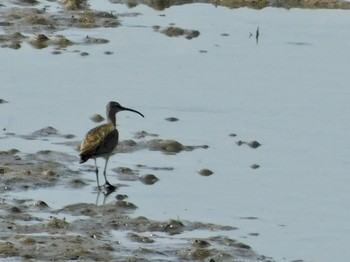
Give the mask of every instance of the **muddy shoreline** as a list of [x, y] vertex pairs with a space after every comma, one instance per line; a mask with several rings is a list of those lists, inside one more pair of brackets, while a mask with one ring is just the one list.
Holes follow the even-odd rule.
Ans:
[[[64, 187], [69, 190], [74, 190], [87, 186], [91, 181], [91, 177], [86, 175], [84, 170], [74, 170], [73, 166], [78, 160], [78, 156], [55, 151], [43, 150], [29, 155], [14, 149], [0, 152], [1, 210], [1, 227], [0, 258], [14, 258], [41, 261], [83, 260], [88, 261], [155, 261], [174, 261], [178, 260], [223, 261], [241, 260], [258, 261], [274, 261], [264, 256], [256, 254], [249, 246], [239, 241], [223, 236], [221, 232], [236, 230], [233, 225], [220, 225], [195, 221], [183, 221], [178, 218], [170, 218], [165, 221], [154, 221], [143, 216], [133, 217], [132, 213], [137, 207], [137, 203], [130, 202], [126, 195], [118, 195], [106, 201], [109, 196], [101, 194], [96, 195], [104, 201], [95, 204], [80, 202], [57, 208], [49, 207], [47, 199], [14, 198], [12, 192], [19, 193], [23, 192], [23, 196], [29, 194], [33, 190], [45, 188]], [[120, 141], [119, 152], [131, 153], [137, 150], [155, 150], [167, 154], [176, 154], [184, 150], [206, 150], [209, 146], [186, 146], [175, 140], [154, 139], [155, 134], [149, 134], [144, 131], [135, 133], [135, 140]], [[54, 136], [66, 139], [65, 146], [76, 147], [78, 143], [72, 134], [62, 134], [57, 130], [51, 127], [47, 127], [26, 135], [6, 134], [2, 139], [17, 137], [21, 139], [50, 141]], [[136, 179], [149, 186], [157, 182], [158, 178], [151, 174], [140, 176], [138, 169], [147, 170], [151, 172], [161, 168], [138, 165], [136, 169], [121, 167], [115, 170], [121, 182]], [[188, 235], [198, 230], [211, 232], [212, 237], [203, 238], [189, 237], [181, 237], [182, 232]], [[169, 242], [174, 241], [177, 245], [162, 245], [163, 241]], [[171, 171], [172, 167], [163, 167], [167, 171]], [[147, 141], [138, 139], [146, 137]]]

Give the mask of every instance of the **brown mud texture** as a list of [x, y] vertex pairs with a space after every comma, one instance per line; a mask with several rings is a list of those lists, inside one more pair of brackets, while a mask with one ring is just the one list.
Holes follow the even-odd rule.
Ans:
[[[49, 150], [43, 150], [30, 154], [14, 150], [0, 151], [0, 209], [0, 259], [47, 261], [70, 261], [74, 260], [93, 261], [254, 261], [272, 261], [271, 258], [256, 254], [248, 245], [226, 236], [222, 233], [238, 229], [231, 225], [221, 225], [196, 221], [184, 221], [178, 218], [170, 218], [164, 221], [156, 221], [143, 216], [132, 216], [138, 205], [128, 201], [126, 195], [109, 196], [96, 192], [96, 203], [75, 202], [73, 198], [68, 205], [57, 208], [50, 207], [50, 194], [40, 199], [31, 198], [31, 193], [39, 189], [62, 188], [62, 194], [67, 190], [80, 190], [80, 194], [92, 194], [82, 188], [93, 182], [80, 170], [73, 169], [78, 160], [78, 156]], [[206, 146], [185, 146], [174, 140], [151, 139], [144, 142], [144, 137], [155, 136], [144, 131], [135, 134], [136, 140], [121, 141], [119, 152], [130, 153], [136, 150], [157, 150], [164, 154], [175, 154], [180, 150], [206, 150]], [[73, 147], [79, 143], [72, 141], [75, 135], [62, 135], [54, 127], [47, 127], [26, 135], [7, 134], [0, 139], [8, 139], [15, 137], [19, 139], [49, 141], [57, 136], [68, 141], [62, 144]], [[116, 172], [122, 175], [133, 176], [149, 187], [159, 179], [151, 174], [139, 175], [137, 170], [129, 168], [119, 168]], [[137, 164], [136, 168], [150, 171], [159, 169], [159, 167], [149, 167]], [[196, 238], [196, 231], [200, 231], [206, 237]], [[160, 170], [172, 171], [172, 167], [165, 167]], [[142, 140], [136, 139], [142, 133]], [[99, 197], [104, 201], [99, 203]]]

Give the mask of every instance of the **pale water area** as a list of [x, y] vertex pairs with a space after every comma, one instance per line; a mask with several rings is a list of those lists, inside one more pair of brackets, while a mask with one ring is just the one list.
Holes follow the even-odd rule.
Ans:
[[[261, 10], [243, 8], [231, 9], [205, 4], [190, 4], [159, 11], [140, 5], [131, 9], [124, 5], [92, 1], [92, 8], [123, 14], [120, 27], [99, 29], [66, 29], [59, 33], [70, 39], [79, 41], [87, 35], [111, 40], [108, 44], [91, 46], [73, 46], [58, 56], [51, 54], [52, 48], [37, 50], [26, 44], [19, 50], [1, 49], [0, 97], [10, 102], [0, 105], [0, 126], [3, 133], [27, 134], [46, 126], [53, 126], [64, 134], [73, 134], [80, 138], [95, 125], [89, 118], [94, 113], [104, 114], [106, 102], [113, 100], [143, 113], [145, 118], [126, 112], [117, 114], [121, 140], [132, 138], [134, 133], [141, 130], [157, 134], [164, 139], [175, 139], [186, 145], [208, 145], [209, 149], [202, 149], [170, 155], [145, 150], [113, 156], [109, 163], [109, 181], [119, 183], [116, 174], [110, 170], [119, 166], [134, 167], [138, 164], [154, 167], [173, 167], [173, 171], [149, 170], [161, 180], [153, 186], [146, 186], [139, 182], [121, 182], [130, 186], [118, 189], [118, 194], [126, 194], [138, 207], [133, 216], [141, 215], [153, 219], [176, 219], [207, 222], [235, 226], [239, 230], [222, 232], [249, 245], [258, 253], [271, 257], [278, 262], [296, 260], [324, 262], [332, 261], [345, 262], [349, 259], [350, 225], [349, 157], [350, 109], [349, 68], [350, 16], [348, 11], [265, 8]], [[96, 201], [94, 172], [85, 172], [91, 179], [91, 185], [82, 189], [51, 188], [24, 192], [26, 198], [41, 199], [44, 194], [50, 207], [58, 208], [71, 203]], [[5, 138], [1, 140], [1, 151], [15, 148], [25, 153], [48, 149], [77, 154], [72, 147], [55, 144], [64, 140], [35, 141], [18, 138]], [[200, 36], [189, 40], [182, 36], [168, 37], [154, 30], [153, 26], [167, 27], [172, 23], [179, 28], [199, 30]], [[256, 140], [263, 145], [256, 149], [235, 144], [239, 140], [247, 141]], [[208, 177], [199, 176], [198, 171], [204, 168], [212, 170], [214, 174]], [[76, 48], [89, 54], [83, 57], [75, 53]], [[166, 117], [177, 117], [179, 122], [167, 122]], [[86, 166], [80, 166], [77, 159], [76, 170], [86, 170]], [[258, 27], [260, 34], [256, 44], [255, 34]], [[260, 168], [252, 169], [251, 164], [258, 164]], [[104, 51], [113, 51], [112, 55], [105, 55]], [[198, 236], [211, 232], [197, 232]]]

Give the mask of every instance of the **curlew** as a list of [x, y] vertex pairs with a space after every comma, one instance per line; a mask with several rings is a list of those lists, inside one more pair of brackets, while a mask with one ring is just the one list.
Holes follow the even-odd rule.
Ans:
[[104, 170], [103, 174], [105, 179], [105, 184], [104, 186], [107, 192], [113, 192], [116, 188], [108, 182], [106, 175], [106, 170], [109, 158], [112, 154], [118, 143], [119, 132], [116, 128], [116, 113], [123, 111], [130, 111], [138, 114], [144, 117], [144, 115], [137, 111], [132, 109], [121, 106], [119, 103], [112, 101], [107, 104], [106, 110], [107, 120], [108, 122], [92, 129], [88, 132], [83, 140], [80, 145], [80, 163], [83, 163], [90, 159], [93, 159], [95, 164], [95, 170], [98, 189], [100, 189], [99, 180], [98, 169], [96, 159], [97, 158], [101, 157], [105, 159], [105, 163]]

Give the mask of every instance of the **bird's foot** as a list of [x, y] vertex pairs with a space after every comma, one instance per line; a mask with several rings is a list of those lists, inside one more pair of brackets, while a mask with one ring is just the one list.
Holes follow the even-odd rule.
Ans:
[[104, 194], [108, 195], [116, 190], [117, 188], [109, 183], [107, 180], [106, 182], [101, 188], [100, 186], [100, 190], [104, 192]]

